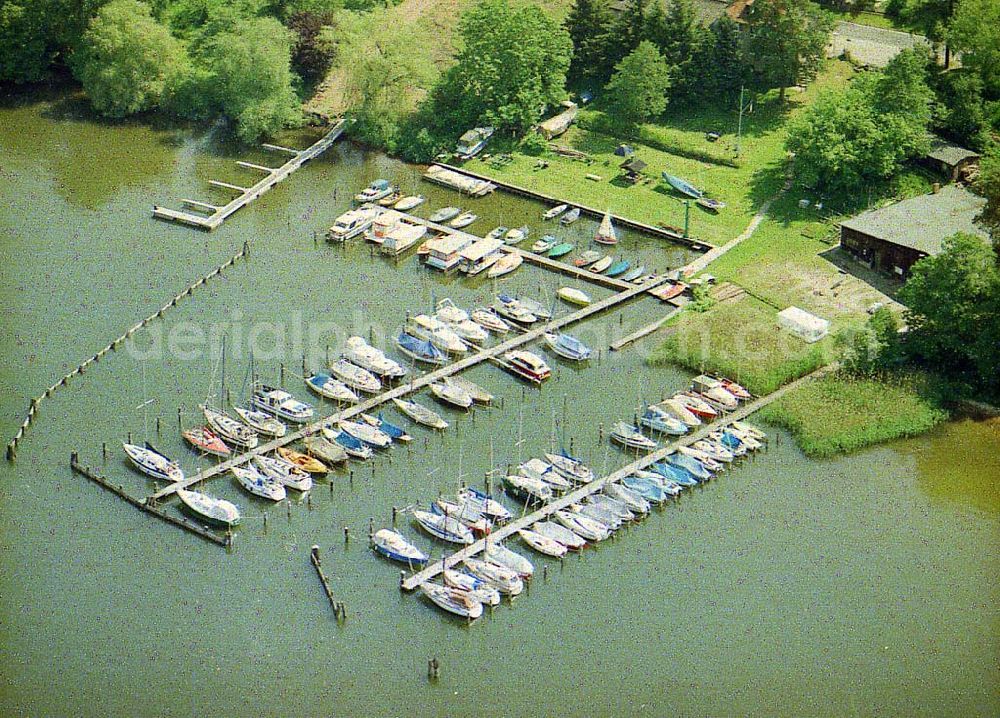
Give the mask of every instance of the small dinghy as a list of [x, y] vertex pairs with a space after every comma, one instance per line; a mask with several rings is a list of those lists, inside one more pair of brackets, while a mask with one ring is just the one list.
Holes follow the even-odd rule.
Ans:
[[621, 280], [627, 282], [635, 282], [639, 278], [644, 275], [646, 269], [645, 265], [641, 265], [630, 270], [621, 276]]
[[388, 195], [377, 200], [377, 204], [382, 207], [390, 207], [394, 205], [402, 198], [402, 194], [398, 191], [394, 191]]
[[506, 245], [515, 245], [523, 241], [530, 233], [530, 228], [526, 225], [519, 228], [510, 229], [504, 236], [503, 240]]
[[465, 212], [452, 219], [449, 223], [450, 226], [457, 229], [463, 228], [470, 225], [478, 219], [478, 215], [471, 212]]
[[373, 416], [363, 413], [359, 415], [363, 421], [381, 431], [390, 437], [393, 441], [408, 442], [413, 438], [401, 427], [395, 425], [384, 419], [381, 413], [377, 416]]
[[439, 496], [430, 506], [433, 513], [457, 519], [457, 520], [477, 534], [482, 535], [490, 531], [491, 523], [473, 507], [457, 503]]
[[467, 504], [475, 509], [485, 517], [490, 519], [495, 522], [504, 522], [510, 520], [513, 516], [511, 512], [502, 504], [486, 494], [478, 490], [471, 488], [466, 488], [461, 490], [457, 494], [457, 498], [460, 503]]
[[538, 317], [526, 309], [522, 303], [516, 299], [506, 294], [500, 294], [496, 298], [493, 304], [492, 309], [501, 316], [523, 324], [530, 324], [538, 321]]
[[331, 373], [351, 388], [370, 394], [378, 393], [382, 388], [381, 381], [372, 373], [354, 364], [343, 357], [331, 363], [330, 368]]
[[555, 541], [570, 549], [574, 549], [578, 550], [584, 548], [587, 543], [585, 539], [564, 526], [551, 520], [541, 522], [536, 522], [532, 527], [533, 531], [545, 537]]
[[611, 534], [610, 529], [605, 525], [593, 519], [571, 511], [563, 510], [554, 512], [556, 520], [565, 527], [581, 537], [591, 541], [601, 541], [607, 539]]
[[469, 573], [482, 580], [502, 593], [512, 596], [520, 595], [524, 588], [523, 580], [516, 571], [489, 560], [466, 558], [464, 564]]
[[430, 221], [436, 223], [443, 223], [457, 216], [462, 212], [461, 208], [448, 206], [440, 209], [431, 214], [429, 218]]
[[232, 503], [225, 500], [213, 498], [201, 493], [182, 489], [178, 489], [177, 494], [183, 505], [195, 515], [213, 524], [225, 527], [230, 527], [238, 525], [241, 517], [238, 508]]
[[287, 426], [277, 418], [265, 412], [249, 408], [238, 407], [234, 407], [234, 411], [240, 419], [243, 422], [260, 434], [275, 437], [283, 437], [287, 431]]
[[149, 447], [144, 447], [122, 442], [123, 449], [130, 462], [141, 472], [155, 479], [173, 482], [183, 481], [185, 477], [183, 472], [178, 464]]
[[651, 508], [650, 503], [640, 495], [628, 488], [616, 483], [609, 483], [604, 488], [604, 493], [608, 496], [621, 502], [630, 510], [638, 514], [648, 514]]
[[599, 227], [595, 234], [594, 241], [599, 244], [608, 245], [613, 245], [617, 244], [618, 240], [617, 234], [613, 226], [610, 210], [605, 213], [605, 214]]
[[328, 440], [320, 436], [308, 436], [303, 439], [303, 444], [307, 453], [325, 462], [335, 464], [345, 462], [348, 458], [347, 454], [343, 447]]
[[569, 204], [560, 204], [544, 212], [542, 216], [544, 220], [551, 220], [557, 218], [569, 209]]
[[538, 552], [551, 557], [558, 558], [562, 558], [568, 552], [568, 548], [564, 545], [543, 535], [529, 529], [519, 529], [518, 534], [527, 545]]
[[504, 478], [506, 491], [522, 499], [534, 502], [547, 502], [553, 498], [552, 486], [538, 478], [515, 475], [509, 475]]
[[575, 247], [574, 243], [565, 242], [554, 245], [548, 252], [547, 256], [551, 258], [556, 259], [572, 252]]
[[181, 432], [183, 437], [192, 447], [203, 453], [221, 457], [227, 457], [231, 455], [231, 450], [220, 437], [215, 434], [208, 426], [198, 426]]
[[446, 378], [441, 381], [430, 384], [430, 389], [436, 398], [444, 403], [461, 408], [466, 409], [470, 408], [473, 403], [472, 397], [468, 392], [452, 383]]
[[593, 250], [586, 250], [571, 263], [576, 267], [580, 268], [587, 267], [598, 261], [602, 256], [600, 252]]
[[305, 379], [306, 386], [321, 396], [337, 401], [355, 403], [359, 401], [359, 397], [344, 383], [335, 379], [328, 374], [320, 372]]
[[582, 211], [578, 208], [574, 207], [567, 212], [561, 217], [560, 222], [563, 226], [569, 226], [579, 219]]
[[633, 475], [623, 478], [622, 485], [638, 494], [652, 503], [661, 504], [667, 501], [669, 497], [660, 483], [648, 478]]
[[544, 340], [551, 350], [558, 355], [564, 358], [575, 361], [585, 361], [591, 358], [592, 354], [592, 350], [577, 339], [568, 334], [558, 333], [544, 333]]
[[487, 540], [484, 554], [487, 559], [497, 564], [505, 567], [515, 572], [520, 576], [524, 578], [530, 578], [534, 573], [534, 567], [531, 561], [522, 555], [499, 543], [491, 543]]
[[254, 390], [252, 396], [253, 405], [280, 418], [297, 423], [305, 423], [313, 417], [314, 413], [313, 406], [297, 400], [284, 390], [270, 387], [266, 385], [258, 385]]
[[608, 255], [596, 261], [589, 269], [591, 272], [598, 273], [602, 273], [610, 267], [614, 260], [610, 255]]
[[591, 304], [592, 300], [590, 296], [580, 289], [569, 287], [561, 287], [557, 292], [557, 296], [561, 299], [571, 304], [579, 306], [586, 306]]
[[496, 278], [510, 273], [520, 267], [523, 262], [523, 258], [518, 252], [509, 252], [501, 256], [487, 271], [487, 277], [492, 278]]
[[343, 420], [339, 423], [339, 427], [349, 435], [359, 440], [372, 447], [381, 449], [388, 448], [392, 442], [392, 438], [378, 428], [367, 423]]
[[639, 428], [624, 422], [617, 422], [611, 429], [610, 437], [613, 441], [625, 447], [649, 451], [657, 449], [657, 443], [643, 434]]
[[400, 198], [394, 205], [394, 209], [401, 211], [406, 211], [411, 210], [422, 204], [426, 199], [426, 197], [422, 195], [411, 195]]
[[531, 252], [538, 254], [543, 254], [549, 250], [557, 244], [556, 238], [552, 235], [544, 235], [542, 238], [534, 242], [531, 247]]
[[726, 207], [726, 203], [722, 201], [702, 196], [696, 200], [697, 204], [710, 212], [717, 213]]
[[256, 468], [265, 476], [279, 482], [286, 487], [302, 491], [309, 491], [313, 485], [312, 478], [308, 473], [279, 457], [264, 455], [253, 456], [253, 462]]
[[516, 375], [538, 385], [551, 376], [551, 369], [537, 354], [524, 350], [514, 350], [503, 354], [504, 366]]
[[415, 422], [437, 429], [446, 429], [450, 425], [442, 417], [435, 412], [415, 402], [394, 397], [393, 401], [399, 410], [405, 414]]
[[442, 574], [445, 585], [468, 593], [470, 597], [485, 605], [498, 606], [502, 597], [498, 590], [484, 581], [470, 574], [452, 569], [445, 569]]
[[258, 437], [255, 431], [248, 426], [236, 420], [222, 412], [203, 405], [202, 410], [209, 427], [218, 437], [227, 442], [248, 449], [256, 448], [258, 442]]
[[413, 515], [418, 524], [429, 534], [441, 540], [452, 543], [464, 545], [472, 544], [475, 540], [471, 530], [457, 519], [439, 514], [421, 510], [415, 508]]
[[287, 494], [284, 485], [278, 481], [262, 474], [255, 468], [251, 466], [234, 466], [230, 469], [242, 488], [254, 495], [277, 502], [285, 499]]
[[609, 277], [615, 277], [624, 273], [628, 270], [630, 263], [628, 260], [621, 260], [616, 262], [609, 267], [605, 273]]
[[639, 420], [640, 424], [654, 431], [671, 435], [679, 436], [687, 433], [688, 427], [684, 422], [674, 417], [664, 409], [656, 405], [650, 405]]
[[559, 454], [547, 453], [545, 458], [555, 471], [566, 478], [581, 483], [590, 483], [595, 477], [594, 472], [581, 461], [564, 453]]
[[345, 451], [348, 457], [360, 460], [369, 460], [374, 456], [374, 452], [372, 448], [360, 440], [342, 430], [335, 430], [325, 426], [323, 429], [324, 436], [331, 441], [341, 446]]
[[417, 361], [438, 366], [447, 362], [447, 355], [429, 341], [417, 337], [403, 330], [396, 338], [397, 348], [405, 355]]
[[407, 374], [406, 368], [390, 358], [382, 351], [370, 345], [360, 335], [347, 338], [344, 356], [348, 361], [377, 376], [385, 378], [400, 378]]
[[472, 597], [468, 591], [432, 583], [423, 583], [420, 590], [436, 605], [443, 610], [452, 614], [471, 620], [479, 618], [483, 612], [483, 604]]
[[428, 555], [421, 551], [398, 532], [390, 529], [381, 529], [372, 536], [372, 546], [375, 551], [389, 559], [413, 566], [425, 566], [429, 559]]
[[324, 474], [329, 472], [329, 468], [321, 461], [307, 454], [290, 449], [286, 447], [278, 447], [276, 450], [279, 456], [285, 461], [310, 474]]
[[499, 316], [492, 310], [484, 308], [478, 308], [472, 312], [470, 316], [471, 320], [490, 331], [497, 334], [506, 334], [511, 330], [512, 326]]

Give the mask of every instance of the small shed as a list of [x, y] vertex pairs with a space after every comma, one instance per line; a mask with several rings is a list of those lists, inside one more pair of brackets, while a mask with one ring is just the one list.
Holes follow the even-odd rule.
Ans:
[[950, 142], [939, 136], [931, 135], [931, 149], [923, 159], [923, 162], [934, 170], [950, 178], [951, 181], [957, 181], [964, 178], [971, 168], [977, 167], [980, 159], [980, 154]]
[[829, 333], [830, 322], [794, 306], [790, 306], [778, 313], [778, 323], [780, 327], [796, 335], [808, 343], [819, 341]]
[[642, 177], [642, 173], [648, 165], [643, 161], [635, 157], [631, 157], [619, 166], [623, 171], [626, 180], [633, 183], [638, 182]]
[[614, 151], [614, 154], [617, 156], [626, 158], [632, 156], [635, 152], [633, 148], [627, 144], [619, 144]]

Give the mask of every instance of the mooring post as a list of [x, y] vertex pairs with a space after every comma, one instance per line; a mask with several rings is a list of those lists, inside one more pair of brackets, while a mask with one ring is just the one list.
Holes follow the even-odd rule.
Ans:
[[265, 535], [267, 532], [268, 516], [268, 512], [264, 510], [263, 515], [263, 529]]
[[398, 510], [396, 506], [392, 506], [392, 525], [394, 529], [396, 527], [397, 517]]
[[177, 415], [178, 429], [182, 429], [182, 411], [181, 407], [178, 407], [177, 411]]
[[399, 584], [400, 590], [404, 590], [405, 578], [405, 571], [401, 570], [400, 571], [400, 579]]
[[132, 444], [132, 434], [130, 430], [128, 433], [127, 431], [127, 443]]
[[107, 459], [107, 444], [106, 442], [102, 442], [102, 459], [105, 463]]
[[345, 546], [349, 544], [349, 538], [350, 540], [349, 531], [349, 526], [344, 526], [343, 530], [344, 534], [344, 538]]
[[369, 539], [373, 538], [374, 534], [374, 521], [373, 517], [369, 517]]
[[428, 662], [428, 679], [433, 682], [439, 678], [440, 666], [437, 658], [433, 656]]
[[156, 418], [156, 432], [158, 436], [161, 434], [161, 419], [158, 415]]

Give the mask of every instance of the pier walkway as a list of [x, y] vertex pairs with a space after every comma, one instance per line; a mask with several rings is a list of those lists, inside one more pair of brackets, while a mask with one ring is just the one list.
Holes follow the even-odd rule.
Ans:
[[435, 561], [422, 570], [402, 579], [399, 586], [404, 590], [411, 591], [440, 574], [444, 570], [484, 551], [488, 543], [496, 544], [539, 521], [543, 520], [590, 495], [601, 491], [605, 485], [619, 481], [637, 471], [645, 469], [655, 463], [662, 461], [680, 446], [687, 446], [705, 437], [711, 432], [743, 419], [803, 384], [832, 370], [832, 365], [820, 369], [780, 388], [769, 395], [752, 400], [712, 423], [704, 425], [694, 432], [680, 438], [655, 451], [648, 454], [605, 476], [577, 488], [528, 514], [492, 531], [489, 535], [439, 561]]
[[187, 199], [180, 200], [184, 204], [191, 207], [205, 209], [210, 214], [197, 214], [155, 205], [151, 213], [156, 218], [178, 222], [206, 230], [214, 230], [234, 213], [271, 189], [306, 163], [326, 151], [340, 136], [346, 127], [347, 121], [342, 119], [322, 138], [308, 148], [300, 151], [274, 145], [264, 144], [265, 149], [289, 153], [293, 155], [286, 163], [276, 168], [272, 168], [241, 161], [236, 163], [242, 167], [267, 173], [263, 179], [247, 188], [215, 180], [208, 181], [213, 186], [241, 193], [236, 198], [221, 207]]

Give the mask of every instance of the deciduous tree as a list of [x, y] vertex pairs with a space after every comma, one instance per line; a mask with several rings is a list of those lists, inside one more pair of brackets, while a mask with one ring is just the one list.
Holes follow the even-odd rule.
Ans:
[[833, 25], [832, 17], [809, 0], [758, 0], [749, 6], [746, 18], [748, 26], [743, 36], [743, 55], [750, 70], [751, 80], [756, 90], [761, 92], [778, 87], [783, 98], [785, 88], [814, 79], [824, 57]]
[[655, 46], [648, 41], [642, 41], [637, 48], [619, 63], [607, 87], [607, 101], [608, 113], [626, 127], [635, 125], [662, 114], [667, 104], [667, 91], [670, 86], [670, 72], [664, 59]]
[[995, 0], [960, 0], [945, 35], [953, 49], [962, 53], [962, 66], [973, 69], [980, 74], [986, 94], [993, 99], [1000, 98], [1000, 3]]

